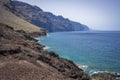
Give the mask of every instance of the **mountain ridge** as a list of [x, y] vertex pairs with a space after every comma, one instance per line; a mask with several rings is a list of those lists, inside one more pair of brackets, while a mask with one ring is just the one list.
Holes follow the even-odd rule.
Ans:
[[20, 16], [22, 18], [35, 25], [40, 26], [45, 29], [49, 31], [50, 32], [66, 31], [80, 31], [89, 30], [88, 26], [82, 24], [74, 21], [69, 20], [68, 18], [64, 18], [63, 16], [57, 16], [50, 12], [45, 12], [40, 8], [39, 7], [30, 5], [30, 4], [19, 1], [12, 1], [12, 5], [14, 6], [14, 9], [20, 13], [22, 14], [17, 16]]

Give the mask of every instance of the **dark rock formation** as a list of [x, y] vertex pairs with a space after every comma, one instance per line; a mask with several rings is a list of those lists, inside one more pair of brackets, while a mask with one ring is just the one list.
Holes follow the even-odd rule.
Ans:
[[71, 21], [68, 19], [61, 16], [56, 16], [53, 14], [49, 12], [44, 12], [43, 10], [36, 6], [29, 5], [29, 4], [17, 1], [12, 1], [13, 8], [16, 10], [14, 13], [24, 19], [33, 24], [41, 27], [49, 31], [49, 32], [64, 31], [81, 31], [88, 30], [90, 29], [86, 26], [77, 22]]
[[120, 80], [120, 73], [113, 73], [105, 72], [101, 72], [99, 73], [93, 74], [92, 77], [93, 78], [96, 80]]
[[2, 24], [0, 24], [0, 80], [90, 80], [90, 77], [82, 70], [77, 67], [72, 61], [65, 59], [59, 57], [56, 53], [52, 52], [44, 51], [43, 46], [44, 48], [44, 46], [37, 43], [37, 40], [33, 39], [33, 34], [32, 37], [27, 33], [23, 31], [14, 31], [14, 29], [6, 25]]

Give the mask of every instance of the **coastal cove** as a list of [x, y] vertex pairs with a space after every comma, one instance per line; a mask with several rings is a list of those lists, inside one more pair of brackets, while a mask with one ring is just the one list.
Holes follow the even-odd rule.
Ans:
[[120, 73], [120, 57], [120, 32], [118, 31], [74, 31], [72, 32], [60, 32], [48, 33], [48, 35], [46, 36], [35, 38], [40, 42], [38, 43], [43, 44], [47, 46], [43, 49], [45, 49], [49, 51], [54, 51], [60, 55], [61, 57], [72, 60], [77, 65], [86, 72], [91, 75], [92, 74], [98, 72], [106, 71], [107, 72], [111, 72]]

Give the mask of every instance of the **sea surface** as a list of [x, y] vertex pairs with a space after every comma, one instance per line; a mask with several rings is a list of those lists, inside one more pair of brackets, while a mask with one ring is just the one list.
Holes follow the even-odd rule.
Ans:
[[39, 43], [42, 44], [46, 45], [47, 46], [43, 49], [46, 49], [50, 51], [54, 51], [62, 57], [65, 58], [69, 59], [76, 63], [76, 65], [77, 65], [85, 71], [90, 74], [94, 73], [95, 72], [103, 71], [114, 72], [119, 72], [120, 74], [120, 32], [118, 31], [76, 31], [72, 32], [61, 32], [49, 33], [47, 36], [43, 37], [38, 37]]

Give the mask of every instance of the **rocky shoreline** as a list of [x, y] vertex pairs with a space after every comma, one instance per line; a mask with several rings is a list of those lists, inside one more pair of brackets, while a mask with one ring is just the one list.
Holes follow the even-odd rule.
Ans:
[[[85, 71], [83, 72], [85, 72], [93, 79], [91, 80], [120, 80], [120, 73], [115, 72], [101, 71], [96, 71], [91, 73], [87, 72], [86, 71], [86, 69], [89, 67], [86, 65], [75, 64], [81, 69]], [[48, 46], [44, 46], [44, 50], [46, 50], [50, 48]], [[37, 38], [35, 39], [38, 40], [39, 40], [40, 37], [39, 37]], [[47, 34], [46, 35], [47, 37]]]
[[22, 80], [61, 80], [120, 80], [120, 74], [118, 73], [100, 72], [93, 74], [90, 76], [88, 75], [81, 69], [71, 61], [60, 57], [56, 53], [52, 52], [49, 52], [43, 49], [46, 46], [39, 44], [38, 45], [38, 41], [32, 37], [41, 36], [45, 36], [47, 34], [43, 32], [42, 34], [40, 33], [32, 33], [32, 35], [31, 37], [31, 33], [27, 33], [24, 31], [15, 31], [12, 27], [2, 24], [0, 24], [0, 80], [17, 80], [15, 79]]
[[98, 72], [93, 74], [90, 76], [94, 79], [92, 80], [120, 80], [120, 73], [116, 73], [106, 72]]
[[[76, 66], [72, 61], [65, 59], [59, 57], [56, 53], [43, 50], [43, 45], [38, 44], [37, 39], [36, 41], [33, 37], [33, 33], [32, 35], [23, 31], [16, 31], [11, 27], [7, 25], [1, 24], [0, 25], [0, 80], [91, 80], [91, 78], [81, 69]], [[37, 36], [36, 33], [35, 35]], [[40, 33], [39, 35], [41, 35]]]
[[[38, 42], [34, 37], [40, 36], [44, 36], [46, 35], [46, 31], [41, 28], [36, 27], [38, 26], [33, 25], [22, 19], [20, 17], [21, 14], [16, 10], [13, 7], [11, 3], [11, 0], [0, 0], [0, 43], [0, 80], [92, 80], [92, 78], [94, 78], [93, 80], [120, 80], [120, 74], [106, 73], [97, 73], [92, 75], [91, 77], [87, 74], [70, 60], [64, 59], [60, 57], [55, 52], [51, 52], [44, 50], [45, 45], [38, 44]], [[18, 16], [19, 14], [19, 18]]]

